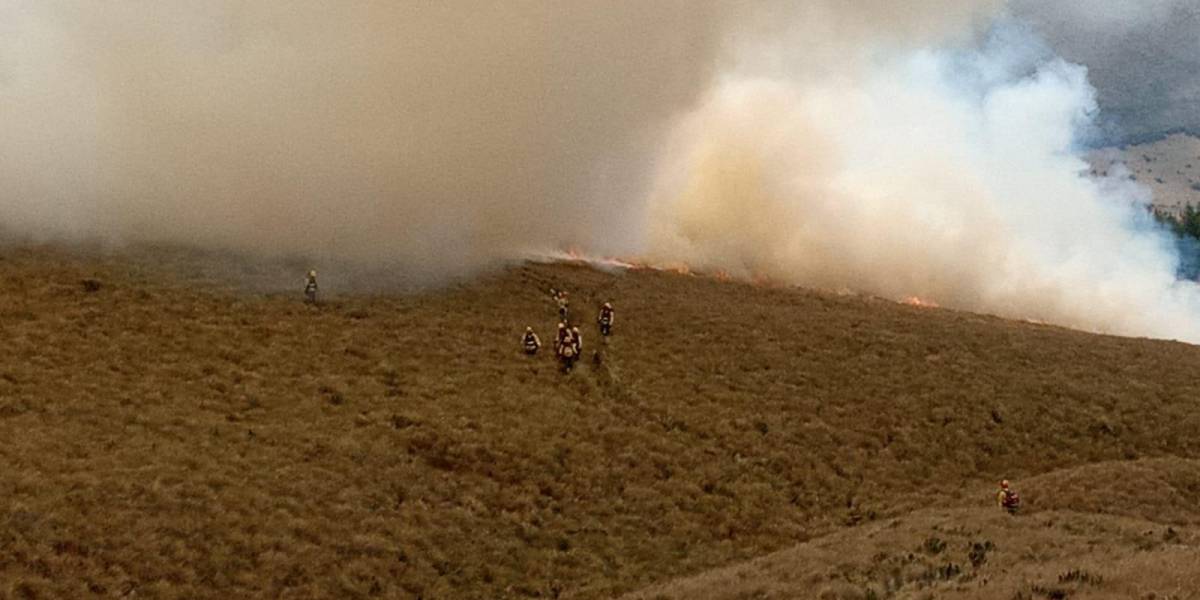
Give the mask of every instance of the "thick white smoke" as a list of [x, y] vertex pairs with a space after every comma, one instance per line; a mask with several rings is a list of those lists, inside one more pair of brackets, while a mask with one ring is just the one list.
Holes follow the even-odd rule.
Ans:
[[734, 64], [679, 126], [669, 147], [651, 212], [651, 253], [663, 260], [686, 260], [698, 266], [828, 288], [847, 287], [897, 298], [913, 295], [951, 306], [1114, 333], [1200, 340], [1200, 287], [1175, 280], [1176, 258], [1168, 241], [1148, 223], [1143, 206], [1147, 192], [1121, 179], [1094, 180], [1080, 175], [1088, 169], [1074, 143], [1095, 114], [1096, 102], [1084, 68], [1050, 56], [1025, 30], [999, 25], [983, 47], [931, 49], [867, 44], [815, 69], [810, 62], [803, 71], [762, 64], [759, 51]]
[[81, 0], [0, 0], [0, 229], [40, 239], [175, 242], [265, 256], [286, 256], [455, 274], [534, 251], [574, 245], [595, 253], [630, 254], [825, 287], [847, 287], [897, 298], [916, 295], [947, 305], [1104, 331], [1200, 340], [1200, 302], [1194, 285], [1175, 282], [1172, 251], [1136, 205], [1145, 192], [1120, 180], [1089, 180], [1073, 141], [1091, 125], [1097, 105], [1084, 68], [1056, 59], [1021, 28], [998, 26], [1005, 0], [767, 0], [751, 4], [707, 0], [619, 1], [594, 4], [546, 0], [413, 2], [258, 0], [88, 2]]

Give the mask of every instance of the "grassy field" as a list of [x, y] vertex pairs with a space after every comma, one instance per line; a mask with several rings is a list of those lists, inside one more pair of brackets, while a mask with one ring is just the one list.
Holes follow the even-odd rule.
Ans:
[[1016, 517], [980, 507], [922, 509], [902, 516], [862, 524], [764, 557], [631, 593], [625, 600], [715, 600], [804, 598], [839, 599], [982, 599], [1027, 600], [1060, 599], [1121, 600], [1180, 599], [1200, 597], [1200, 515], [1194, 498], [1200, 490], [1200, 461], [1171, 458], [1102, 463], [1052, 473], [1025, 481], [1028, 510]]
[[[1132, 532], [1168, 522], [1177, 536], [1151, 549], [1196, 556], [1200, 349], [1179, 343], [1097, 336], [1045, 326], [858, 297], [753, 285], [651, 271], [605, 272], [577, 265], [523, 265], [439, 290], [404, 294], [332, 294], [318, 309], [300, 303], [301, 269], [262, 276], [297, 284], [289, 293], [248, 292], [156, 256], [92, 258], [48, 249], [8, 248], [0, 253], [0, 498], [0, 598], [609, 598], [659, 585], [659, 595], [687, 588], [687, 578], [782, 551], [815, 552], [898, 525], [885, 550], [843, 561], [838, 589], [827, 579], [787, 589], [760, 571], [761, 585], [727, 597], [851, 597], [868, 589], [900, 597], [919, 588], [887, 587], [870, 565], [946, 531], [988, 531], [998, 548], [1018, 548], [1019, 527], [1063, 540], [995, 558], [1010, 578], [970, 597], [1015, 598], [1056, 573], [1028, 571], [1097, 538], [1125, 567], [1079, 566], [1105, 580], [1071, 587], [1107, 593], [1148, 559]], [[570, 377], [558, 373], [551, 356], [521, 356], [518, 340], [526, 324], [550, 340], [556, 316], [548, 288], [568, 288], [583, 322], [587, 358]], [[1001, 476], [1015, 480], [1035, 515], [1009, 521], [991, 505], [991, 488]], [[607, 299], [617, 310], [616, 337], [598, 346], [594, 308]], [[1075, 518], [1105, 529], [1090, 536], [1067, 536]], [[1186, 575], [1200, 580], [1200, 563], [1169, 555]], [[941, 535], [958, 546], [978, 535]], [[937, 585], [973, 585], [947, 577]]]
[[1200, 205], [1200, 137], [1183, 133], [1176, 133], [1158, 141], [1120, 148], [1109, 148], [1093, 152], [1089, 158], [1094, 173], [1126, 176], [1147, 187], [1153, 195], [1153, 207], [1175, 214], [1188, 204]]

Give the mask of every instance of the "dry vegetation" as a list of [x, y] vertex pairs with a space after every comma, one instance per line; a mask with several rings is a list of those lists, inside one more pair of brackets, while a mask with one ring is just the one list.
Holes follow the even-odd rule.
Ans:
[[928, 509], [855, 527], [755, 560], [642, 590], [625, 600], [731, 600], [804, 598], [837, 599], [975, 599], [1034, 600], [1055, 599], [1168, 600], [1200, 597], [1200, 538], [1194, 527], [1200, 517], [1194, 498], [1200, 491], [1200, 461], [1177, 459], [1153, 459], [1099, 464], [1042, 475], [1024, 482], [1030, 510], [1016, 517], [984, 508]]
[[[607, 273], [573, 265], [529, 265], [441, 291], [406, 295], [345, 295], [313, 310], [299, 303], [299, 291], [262, 295], [197, 284], [122, 260], [85, 258], [43, 249], [6, 249], [0, 257], [0, 467], [4, 473], [0, 514], [0, 598], [108, 597], [171, 598], [606, 598], [788, 548], [836, 548], [837, 541], [879, 537], [880, 549], [835, 566], [848, 586], [902, 595], [908, 588], [881, 585], [881, 572], [922, 570], [938, 560], [903, 562], [916, 543], [940, 536], [958, 564], [964, 543], [986, 533], [1008, 575], [972, 597], [1015, 597], [1057, 577], [1057, 558], [1094, 541], [1121, 561], [1060, 563], [1103, 578], [1101, 585], [1071, 580], [1069, 588], [1110, 590], [1142, 572], [1168, 585], [1150, 566], [1169, 564], [1196, 578], [1195, 507], [1200, 349], [1177, 343], [1096, 336], [1038, 325], [873, 300], [651, 272]], [[617, 334], [598, 365], [590, 361], [568, 378], [557, 373], [549, 355], [528, 359], [519, 353], [519, 334], [528, 323], [549, 339], [556, 313], [545, 292], [551, 286], [570, 289], [576, 309], [586, 307], [585, 343], [597, 349], [592, 309], [609, 298], [618, 310]], [[990, 485], [1004, 475], [1021, 485], [1035, 514], [1008, 521], [990, 506]], [[1176, 527], [1169, 543], [1141, 544], [1138, 530], [1167, 535], [1147, 518]], [[1122, 481], [1173, 486], [1163, 497]], [[814, 597], [822, 590], [806, 586], [776, 597]]]
[[1093, 174], [1110, 175], [1120, 173], [1146, 186], [1153, 194], [1153, 204], [1155, 208], [1170, 213], [1177, 213], [1186, 205], [1200, 205], [1200, 137], [1183, 133], [1177, 133], [1157, 141], [1120, 148], [1108, 148], [1094, 152], [1090, 157]]

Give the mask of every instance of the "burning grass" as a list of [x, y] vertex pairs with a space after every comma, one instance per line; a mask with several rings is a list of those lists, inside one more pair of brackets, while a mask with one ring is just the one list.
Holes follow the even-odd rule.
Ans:
[[912, 306], [928, 308], [938, 308], [939, 306], [936, 302], [915, 296], [908, 296], [902, 300], [902, 303]]
[[[466, 598], [602, 598], [791, 546], [855, 524], [870, 525], [930, 504], [965, 502], [994, 481], [1137, 457], [1196, 457], [1198, 349], [1174, 343], [1104, 337], [948, 311], [917, 311], [894, 303], [645, 270], [598, 271], [581, 265], [530, 265], [444, 291], [407, 296], [336, 296], [316, 309], [292, 295], [240, 294], [139, 269], [119, 260], [91, 260], [43, 251], [7, 250], [0, 262], [0, 322], [6, 341], [0, 350], [0, 462], [6, 477], [6, 505], [0, 516], [0, 596], [79, 597], [133, 594], [145, 598], [315, 597]], [[557, 319], [545, 289], [568, 288], [588, 346], [604, 356], [565, 378], [548, 356], [522, 357], [517, 344], [524, 326], [533, 325], [546, 340]], [[616, 337], [601, 346], [593, 324], [595, 305], [611, 299], [619, 312]], [[1066, 480], [1082, 497], [1087, 481]]]

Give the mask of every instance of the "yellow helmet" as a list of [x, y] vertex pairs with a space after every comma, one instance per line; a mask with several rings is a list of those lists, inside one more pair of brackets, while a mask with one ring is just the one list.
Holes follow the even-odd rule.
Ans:
[[314, 277], [314, 279], [317, 275], [317, 271], [315, 270], [310, 270], [308, 273], [309, 278], [310, 277]]

